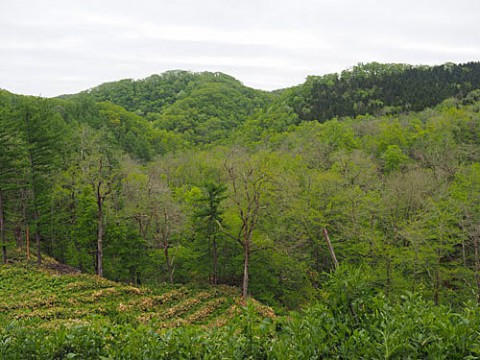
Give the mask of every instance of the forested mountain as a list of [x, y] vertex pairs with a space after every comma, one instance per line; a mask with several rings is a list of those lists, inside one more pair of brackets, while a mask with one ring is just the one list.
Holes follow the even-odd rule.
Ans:
[[334, 117], [355, 116], [368, 114], [379, 115], [386, 113], [397, 113], [405, 111], [418, 111], [433, 106], [450, 97], [461, 96], [480, 87], [480, 62], [471, 62], [464, 64], [458, 64], [449, 63], [437, 66], [414, 66], [403, 64], [383, 64], [377, 63], [361, 64], [338, 74], [330, 74], [322, 76], [310, 76], [304, 84], [287, 90], [286, 101], [301, 120], [315, 120], [324, 121]]
[[[252, 104], [244, 103], [243, 106], [248, 107], [263, 105], [268, 98], [268, 94], [264, 92], [243, 86], [239, 81], [232, 77], [222, 73], [212, 73], [208, 72], [196, 73], [179, 70], [174, 70], [158, 75], [154, 75], [138, 81], [129, 79], [103, 84], [84, 92], [93, 96], [96, 101], [109, 101], [121, 106], [130, 111], [146, 115], [150, 113], [162, 113], [164, 109], [172, 105], [176, 102], [191, 96], [195, 97], [197, 92], [209, 97], [209, 89], [214, 95], [219, 87], [226, 92], [220, 95], [229, 95], [234, 94], [251, 100]], [[219, 100], [214, 98], [208, 99], [204, 100]]]
[[256, 112], [268, 106], [271, 100], [272, 96], [268, 93], [243, 86], [239, 81], [227, 75], [220, 73], [194, 73], [178, 70], [151, 76], [142, 80], [125, 80], [103, 84], [84, 93], [90, 95], [98, 102], [109, 101], [145, 118], [154, 123], [155, 128], [183, 134], [184, 139], [190, 143], [208, 143], [225, 140], [230, 131], [244, 122]]
[[[224, 74], [173, 72], [138, 81], [127, 80], [103, 85], [81, 94], [52, 99], [26, 97], [0, 91], [0, 225], [3, 260], [6, 264], [12, 251], [40, 264], [44, 253], [72, 267], [118, 281], [154, 286], [161, 284], [232, 285], [281, 311], [303, 307], [317, 301], [327, 305], [328, 322], [340, 317], [349, 324], [338, 338], [367, 342], [378, 335], [370, 325], [386, 326], [380, 316], [410, 303], [427, 323], [429, 315], [425, 301], [458, 309], [480, 301], [479, 205], [480, 193], [480, 88], [478, 82], [478, 63], [432, 67], [368, 64], [334, 75], [309, 78], [305, 84], [271, 94], [250, 89]], [[359, 324], [372, 333], [349, 333]], [[457, 349], [459, 354], [476, 354], [473, 350]], [[408, 354], [406, 347], [398, 347], [397, 354]]]
[[[171, 71], [136, 81], [129, 79], [103, 84], [77, 95], [64, 96], [63, 98], [91, 97], [96, 102], [109, 102], [122, 107], [136, 115], [136, 123], [144, 122], [142, 118], [153, 124], [145, 126], [160, 130], [161, 136], [169, 139], [163, 143], [151, 144], [153, 148], [146, 151], [140, 158], [150, 158], [152, 154], [201, 144], [222, 143], [239, 127], [248, 123], [255, 128], [240, 129], [242, 134], [267, 130], [286, 130], [290, 125], [315, 120], [322, 122], [337, 117], [371, 115], [396, 114], [409, 111], [417, 111], [434, 106], [451, 97], [463, 97], [471, 91], [480, 87], [480, 62], [472, 62], [464, 64], [449, 63], [437, 66], [415, 66], [403, 64], [384, 64], [376, 63], [362, 64], [339, 73], [308, 77], [305, 83], [291, 88], [268, 93], [243, 86], [238, 80], [221, 73], [195, 73], [179, 70]], [[133, 137], [141, 137], [139, 132], [131, 131], [126, 124], [124, 132], [133, 132], [128, 136], [133, 143]], [[131, 123], [134, 116], [124, 112], [123, 117], [129, 117]], [[122, 118], [120, 113], [112, 117]]]

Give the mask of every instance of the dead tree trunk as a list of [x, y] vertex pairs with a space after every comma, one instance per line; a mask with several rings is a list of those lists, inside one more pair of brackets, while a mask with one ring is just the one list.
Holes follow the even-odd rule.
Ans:
[[329, 237], [326, 227], [324, 228], [323, 229], [323, 235], [327, 244], [328, 250], [329, 248], [330, 255], [332, 259], [334, 266], [334, 270], [338, 269], [339, 265], [339, 263], [336, 257], [331, 241]]

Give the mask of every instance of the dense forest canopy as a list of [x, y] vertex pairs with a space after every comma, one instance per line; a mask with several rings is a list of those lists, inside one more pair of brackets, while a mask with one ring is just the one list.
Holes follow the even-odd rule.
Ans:
[[125, 80], [104, 84], [79, 94], [50, 99], [32, 98], [0, 91], [1, 148], [0, 189], [1, 238], [4, 263], [15, 247], [31, 253], [40, 262], [43, 253], [85, 272], [96, 273], [115, 280], [146, 284], [167, 283], [215, 283], [239, 286], [266, 304], [293, 309], [318, 298], [328, 275], [336, 267], [324, 237], [327, 232], [340, 267], [361, 267], [365, 275], [360, 286], [392, 296], [408, 290], [418, 292], [438, 304], [480, 299], [480, 266], [478, 222], [480, 163], [480, 63], [448, 64], [434, 67], [371, 63], [362, 64], [338, 74], [310, 77], [304, 84], [272, 93], [251, 89], [226, 74], [173, 71], [139, 80]]
[[[173, 71], [139, 80], [124, 80], [100, 85], [84, 92], [50, 99], [21, 96], [0, 89], [0, 237], [3, 264], [20, 257], [39, 264], [52, 257], [67, 267], [116, 281], [155, 288], [171, 287], [159, 300], [184, 296], [177, 286], [226, 286], [209, 293], [192, 290], [199, 298], [185, 300], [169, 311], [185, 311], [214, 295], [230, 293], [228, 286], [237, 287], [245, 300], [251, 296], [281, 313], [293, 309], [307, 309], [280, 319], [258, 319], [257, 305], [228, 315], [236, 321], [219, 331], [193, 327], [160, 334], [148, 314], [134, 312], [152, 310], [154, 298], [132, 300], [138, 310], [113, 300], [97, 311], [108, 320], [97, 316], [86, 325], [45, 328], [29, 318], [53, 317], [51, 305], [62, 315], [70, 285], [57, 288], [63, 281], [6, 266], [2, 267], [2, 289], [11, 295], [0, 304], [2, 310], [20, 309], [8, 302], [17, 296], [7, 277], [29, 277], [56, 292], [52, 300], [38, 299], [27, 310], [47, 301], [47, 310], [0, 318], [0, 357], [21, 358], [25, 353], [47, 358], [65, 356], [155, 358], [218, 358], [220, 353], [229, 358], [311, 358], [426, 358], [475, 358], [480, 354], [478, 334], [480, 287], [480, 62], [429, 67], [400, 64], [362, 64], [340, 73], [309, 77], [303, 85], [268, 93], [246, 87], [226, 74]], [[202, 317], [228, 301], [222, 297], [189, 318]], [[102, 290], [78, 297], [86, 302], [108, 295]], [[110, 292], [131, 296], [141, 290], [123, 286]], [[100, 282], [89, 286], [87, 280], [80, 286], [96, 289]]]
[[477, 61], [459, 65], [451, 63], [438, 66], [414, 66], [402, 64], [383, 64], [377, 63], [361, 64], [338, 74], [330, 74], [323, 76], [312, 76], [307, 79], [306, 83], [296, 88], [290, 102], [301, 120], [315, 120], [324, 121], [333, 117], [354, 116], [369, 114], [380, 115], [384, 113], [396, 113], [404, 111], [419, 111], [435, 105], [449, 97], [462, 96], [480, 86], [480, 65]]

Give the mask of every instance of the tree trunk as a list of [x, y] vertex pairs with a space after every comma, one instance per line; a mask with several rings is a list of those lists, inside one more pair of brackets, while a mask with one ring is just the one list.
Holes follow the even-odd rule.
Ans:
[[168, 246], [168, 244], [165, 244], [164, 248], [164, 252], [166, 261], [167, 270], [170, 284], [173, 285], [174, 283], [173, 273], [174, 273], [173, 265], [172, 260], [169, 255]]
[[474, 249], [475, 263], [475, 276], [477, 288], [477, 303], [480, 303], [480, 269], [479, 248], [479, 240], [477, 235], [474, 235], [473, 240]]
[[253, 245], [253, 232], [259, 217], [260, 207], [260, 200], [262, 195], [265, 190], [267, 176], [264, 171], [260, 171], [260, 167], [253, 168], [249, 166], [243, 169], [236, 168], [235, 166], [227, 167], [228, 174], [231, 180], [233, 193], [233, 201], [235, 202], [242, 225], [237, 240], [243, 248], [244, 254], [244, 265], [242, 291], [242, 299], [245, 301], [248, 295], [249, 277], [249, 264], [251, 248]]
[[40, 236], [39, 225], [40, 227], [39, 214], [37, 208], [35, 193], [34, 189], [32, 189], [32, 195], [33, 205], [34, 209], [33, 216], [35, 227], [35, 232], [34, 236], [35, 240], [37, 257], [37, 265], [41, 265], [42, 261], [41, 248], [40, 240]]
[[418, 247], [415, 242], [414, 249], [415, 247], [414, 258], [414, 265], [413, 276], [412, 291], [415, 292], [416, 290], [416, 284], [420, 283], [419, 274], [419, 252]]
[[[70, 203], [69, 207], [70, 211], [70, 226], [73, 231], [73, 235], [72, 233], [74, 247], [77, 254], [81, 254], [81, 251], [77, 238], [77, 236], [76, 232], [74, 228], [76, 224], [77, 220], [76, 215], [75, 196], [75, 192], [72, 186], [72, 190], [70, 196]], [[82, 271], [83, 273], [83, 264], [82, 257], [81, 255], [78, 257], [78, 261], [77, 265], [81, 273]]]
[[[37, 264], [41, 265], [42, 260], [41, 251], [40, 239], [39, 226], [39, 217], [37, 205], [36, 190], [37, 183], [36, 181], [38, 174], [37, 167], [31, 148], [27, 146], [28, 152], [28, 157], [30, 166], [31, 186], [31, 191], [33, 206], [33, 212], [35, 227], [35, 239], [37, 251]], [[28, 144], [33, 144], [32, 138], [30, 130], [30, 117], [28, 112], [24, 119], [25, 123], [25, 127], [27, 135]]]
[[329, 237], [328, 232], [326, 228], [323, 229], [323, 234], [327, 244], [332, 260], [333, 261], [335, 270], [338, 269], [339, 265], [338, 261], [335, 254], [332, 244]]
[[97, 217], [98, 222], [97, 237], [97, 275], [101, 277], [103, 277], [103, 240], [104, 232], [103, 215], [101, 201], [99, 201], [98, 204], [99, 207]]
[[26, 240], [26, 251], [27, 259], [30, 260], [30, 238], [29, 227], [27, 226], [25, 230]]
[[25, 229], [25, 237], [27, 252], [27, 259], [30, 260], [30, 229], [27, 224], [27, 227]]
[[1, 190], [0, 191], [0, 229], [2, 245], [2, 260], [5, 265], [7, 262], [7, 248], [6, 244], [5, 223], [4, 211], [3, 202], [3, 194]]
[[169, 217], [167, 213], [166, 209], [163, 209], [164, 223], [164, 227], [162, 231], [163, 244], [164, 248], [164, 252], [169, 280], [169, 281], [172, 286], [174, 282], [173, 275], [174, 271], [173, 266], [173, 261], [170, 257], [169, 253], [170, 235], [170, 228]]
[[440, 269], [441, 253], [439, 249], [436, 250], [437, 257], [437, 261], [435, 267], [434, 289], [433, 300], [434, 300], [434, 304], [438, 306], [439, 304], [440, 294]]
[[385, 256], [386, 275], [387, 277], [386, 279], [385, 290], [387, 297], [389, 297], [391, 293], [392, 285], [392, 262], [389, 254]]
[[23, 243], [21, 229], [19, 225], [17, 225], [14, 231], [14, 236], [16, 240], [16, 245], [17, 249], [22, 249], [23, 247]]
[[35, 212], [35, 217], [34, 215], [36, 225], [35, 234], [35, 238], [37, 254], [37, 265], [41, 265], [42, 261], [41, 248], [40, 239], [40, 235], [38, 227], [39, 225], [39, 220], [38, 222], [39, 216], [37, 212]]
[[245, 301], [248, 295], [249, 277], [249, 262], [250, 250], [250, 246], [249, 242], [245, 242], [243, 245], [244, 251], [244, 271], [243, 276], [242, 297]]
[[96, 196], [97, 200], [97, 254], [96, 258], [97, 262], [97, 275], [103, 278], [103, 238], [104, 234], [103, 203], [103, 198], [100, 192], [101, 190], [101, 182], [99, 182], [96, 190], [97, 190]]
[[217, 246], [216, 237], [214, 234], [213, 239], [212, 249], [213, 261], [213, 282], [214, 286], [217, 286], [218, 280], [218, 259]]

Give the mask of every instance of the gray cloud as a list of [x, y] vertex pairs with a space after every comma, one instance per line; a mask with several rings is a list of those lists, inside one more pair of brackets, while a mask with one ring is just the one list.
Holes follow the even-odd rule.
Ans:
[[480, 9], [480, 3], [469, 0], [446, 1], [422, 0], [385, 1], [367, 0], [306, 0], [286, 1], [282, 0], [206, 1], [180, 0], [175, 1], [79, 0], [64, 1], [2, 0], [0, 15], [0, 87], [17, 93], [50, 96], [75, 92], [109, 81], [125, 78], [142, 78], [152, 74], [178, 68], [195, 71], [220, 71], [233, 75], [249, 86], [266, 89], [280, 88], [301, 83], [307, 75], [340, 71], [361, 62], [377, 61], [422, 64], [437, 64], [449, 61], [460, 62], [480, 60], [480, 34], [477, 30], [476, 17]]

